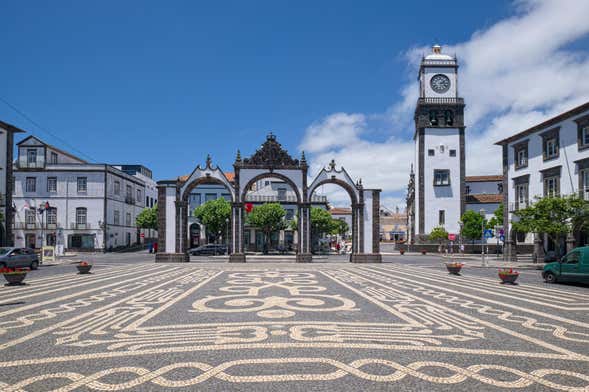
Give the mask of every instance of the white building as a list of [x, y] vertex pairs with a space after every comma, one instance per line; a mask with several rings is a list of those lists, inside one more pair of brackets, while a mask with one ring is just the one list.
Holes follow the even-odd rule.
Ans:
[[24, 132], [24, 131], [10, 124], [0, 121], [0, 246], [12, 245], [12, 207], [12, 189], [13, 183], [12, 179], [13, 171], [13, 156], [14, 134]]
[[414, 199], [410, 217], [415, 221], [409, 225], [412, 231], [411, 238], [427, 235], [437, 226], [443, 226], [450, 233], [458, 233], [460, 229], [458, 223], [465, 209], [465, 185], [464, 122], [463, 118], [464, 100], [458, 96], [458, 64], [456, 58], [442, 53], [440, 46], [435, 45], [431, 53], [422, 59], [419, 71], [419, 96], [415, 112], [415, 170], [417, 174], [414, 191], [410, 193]]
[[[93, 164], [44, 142], [33, 136], [29, 136], [17, 144], [18, 156], [14, 173], [15, 185], [13, 194], [15, 210], [14, 233], [16, 246], [39, 247], [45, 245], [55, 245], [70, 250], [106, 250], [128, 246], [145, 241], [145, 237], [155, 238], [156, 232], [150, 231], [138, 230], [135, 223], [137, 215], [147, 206], [157, 203], [154, 181], [150, 178], [151, 172], [146, 168], [136, 165], [115, 167], [107, 164]], [[124, 170], [130, 171], [134, 168], [139, 172], [133, 175], [127, 174]]]
[[[513, 245], [518, 244], [533, 244], [535, 239], [531, 233], [516, 233], [511, 230], [511, 222], [517, 218], [514, 212], [534, 201], [536, 197], [579, 194], [589, 201], [589, 102], [586, 103], [496, 143], [503, 147], [504, 203], [509, 207], [505, 210], [504, 223], [510, 235], [506, 244], [506, 257], [511, 257], [514, 253]], [[540, 258], [543, 252], [542, 241], [546, 250], [554, 250], [555, 246], [546, 238], [537, 237], [534, 252]], [[572, 233], [576, 236], [567, 240], [568, 247], [587, 244], [587, 238], [581, 233]]]

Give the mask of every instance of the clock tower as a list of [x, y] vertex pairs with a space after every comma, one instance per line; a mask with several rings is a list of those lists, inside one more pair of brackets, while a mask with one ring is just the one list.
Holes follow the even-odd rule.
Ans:
[[430, 233], [437, 226], [443, 226], [448, 233], [459, 233], [459, 221], [464, 211], [465, 201], [465, 154], [464, 100], [458, 96], [458, 64], [456, 58], [443, 53], [440, 45], [434, 45], [430, 54], [422, 58], [418, 76], [420, 92], [415, 111], [415, 131], [416, 177], [414, 193], [415, 219], [412, 226], [414, 231], [412, 238]]

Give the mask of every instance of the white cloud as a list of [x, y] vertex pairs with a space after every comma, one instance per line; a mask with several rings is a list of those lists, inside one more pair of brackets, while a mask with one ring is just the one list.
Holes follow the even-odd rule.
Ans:
[[[500, 151], [495, 142], [589, 100], [589, 55], [587, 51], [569, 49], [568, 46], [589, 34], [589, 0], [530, 0], [513, 2], [514, 15], [498, 22], [488, 28], [474, 32], [468, 41], [445, 47], [445, 53], [456, 53], [459, 61], [459, 89], [466, 102], [465, 120], [467, 127], [467, 174], [501, 173]], [[383, 205], [386, 201], [404, 204], [403, 197], [408, 179], [409, 163], [414, 160], [413, 141], [408, 137], [404, 139], [394, 136], [382, 143], [369, 141], [371, 114], [355, 114], [337, 113], [328, 116], [308, 128], [300, 148], [310, 152], [312, 167], [319, 163], [327, 163], [332, 157], [345, 166], [351, 175], [362, 177], [366, 187], [378, 187], [383, 189]], [[418, 92], [414, 77], [422, 55], [431, 49], [424, 47], [414, 47], [407, 50], [406, 58], [411, 70], [411, 76], [401, 90], [399, 100], [393, 104], [386, 114], [390, 120], [391, 135], [400, 135], [404, 129], [412, 127], [412, 117]], [[399, 123], [404, 128], [394, 129]]]

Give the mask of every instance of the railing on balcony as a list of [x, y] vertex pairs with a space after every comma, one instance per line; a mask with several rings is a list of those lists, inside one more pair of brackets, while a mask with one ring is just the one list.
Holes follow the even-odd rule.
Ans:
[[418, 98], [417, 104], [464, 104], [464, 99], [462, 98], [448, 97], [428, 97], [426, 98]]
[[89, 223], [70, 223], [70, 229], [75, 230], [86, 230], [91, 229], [91, 224]]
[[42, 228], [41, 223], [34, 223], [18, 222], [14, 222], [12, 226], [16, 229], [29, 230], [40, 229]]
[[421, 64], [422, 66], [426, 66], [430, 65], [439, 66], [443, 65], [452, 66], [456, 65], [456, 59], [446, 60], [431, 60], [423, 59]]
[[527, 208], [530, 204], [529, 200], [524, 202], [510, 202], [509, 205], [509, 212], [513, 212], [517, 211], [521, 209]]
[[[288, 195], [280, 197], [277, 195], [246, 195], [246, 201], [249, 202], [267, 203], [268, 202], [285, 202], [296, 203], [298, 198], [294, 195]], [[313, 195], [311, 199], [311, 203], [327, 203], [327, 197], [325, 196]]]
[[30, 162], [27, 156], [19, 156], [18, 160], [17, 161], [17, 167], [20, 169], [31, 169], [44, 168], [45, 166], [45, 159], [42, 155], [38, 155], [34, 161], [32, 159]]

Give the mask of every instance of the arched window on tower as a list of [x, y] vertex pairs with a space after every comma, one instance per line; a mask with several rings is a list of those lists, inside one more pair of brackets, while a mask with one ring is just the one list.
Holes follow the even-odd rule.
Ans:
[[444, 112], [445, 124], [445, 125], [450, 126], [454, 125], [453, 124], [453, 113], [451, 110], [447, 110]]

